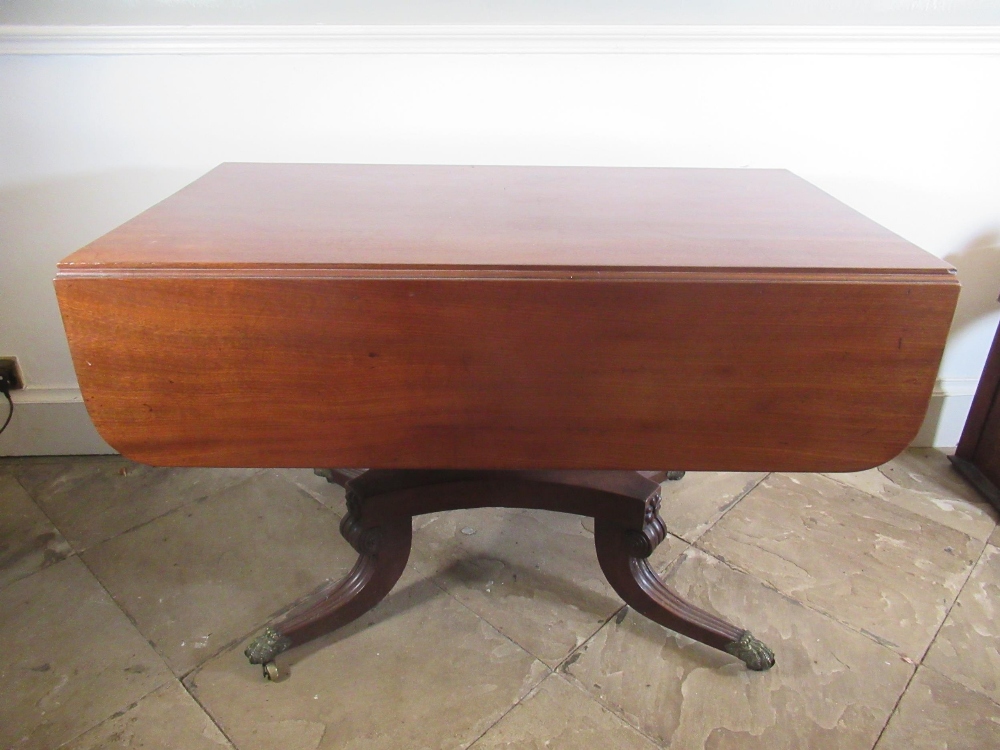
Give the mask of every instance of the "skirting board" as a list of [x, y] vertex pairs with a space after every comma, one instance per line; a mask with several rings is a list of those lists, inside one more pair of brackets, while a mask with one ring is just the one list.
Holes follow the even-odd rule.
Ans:
[[972, 403], [974, 391], [967, 393], [945, 393], [936, 389], [930, 400], [927, 414], [921, 427], [911, 444], [914, 447], [954, 448], [958, 442]]
[[[14, 393], [15, 413], [10, 425], [0, 437], [0, 456], [65, 455], [108, 454], [115, 452], [97, 433], [88, 416], [79, 390], [72, 388], [30, 388]], [[916, 447], [951, 447], [956, 446], [970, 408], [977, 381], [973, 379], [949, 379], [938, 381], [931, 399], [926, 418], [912, 445]], [[0, 418], [5, 418], [6, 403], [1, 403]]]
[[[115, 452], [98, 434], [88, 415], [79, 390], [75, 388], [29, 388], [12, 393], [15, 410], [10, 424], [0, 437], [0, 456], [74, 455], [107, 454]], [[0, 418], [5, 419], [7, 404], [0, 398]]]

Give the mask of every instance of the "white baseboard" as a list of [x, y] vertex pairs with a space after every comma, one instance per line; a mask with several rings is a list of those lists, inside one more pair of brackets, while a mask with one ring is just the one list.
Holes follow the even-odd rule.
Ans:
[[[14, 392], [15, 412], [10, 425], [0, 437], [0, 456], [63, 455], [107, 454], [115, 452], [97, 433], [88, 416], [79, 390], [74, 388], [31, 388]], [[954, 447], [957, 443], [966, 419], [977, 384], [977, 379], [938, 379], [933, 393], [924, 423], [912, 444], [917, 447]], [[5, 404], [0, 404], [0, 415], [4, 415]]]
[[937, 380], [923, 425], [912, 443], [913, 447], [927, 447], [950, 448], [956, 446], [968, 415], [978, 382], [976, 378], [945, 378]]
[[[105, 454], [116, 452], [98, 435], [88, 415], [79, 388], [27, 388], [12, 394], [15, 410], [10, 424], [0, 437], [0, 456], [69, 455]], [[6, 402], [0, 404], [0, 418], [6, 418]]]

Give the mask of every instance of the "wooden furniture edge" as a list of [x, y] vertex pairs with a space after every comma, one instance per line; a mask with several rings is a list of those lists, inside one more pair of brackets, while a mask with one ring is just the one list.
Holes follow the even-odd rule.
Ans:
[[822, 270], [725, 268], [721, 269], [704, 268], [696, 269], [599, 267], [495, 267], [351, 266], [347, 267], [302, 265], [274, 266], [209, 265], [201, 264], [189, 266], [164, 264], [151, 267], [104, 264], [93, 266], [60, 263], [54, 280], [114, 278], [255, 279], [354, 279], [493, 280], [584, 281], [658, 281], [732, 283], [817, 283], [960, 284], [954, 269], [927, 270], [881, 271], [829, 269]]
[[979, 383], [956, 450], [954, 455], [970, 466], [974, 459], [982, 431], [993, 405], [994, 397], [1000, 385], [1000, 328], [993, 339]]

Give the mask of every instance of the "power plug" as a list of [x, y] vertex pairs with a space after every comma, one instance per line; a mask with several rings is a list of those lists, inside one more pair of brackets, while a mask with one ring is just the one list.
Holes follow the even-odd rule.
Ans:
[[8, 393], [14, 390], [22, 389], [24, 385], [17, 362], [16, 357], [0, 357], [0, 392], [4, 392]]

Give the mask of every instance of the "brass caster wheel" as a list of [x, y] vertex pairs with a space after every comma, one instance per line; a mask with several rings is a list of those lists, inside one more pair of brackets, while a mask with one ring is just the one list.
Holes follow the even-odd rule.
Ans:
[[666, 471], [666, 479], [670, 481], [675, 481], [679, 480], [684, 477], [686, 471]]
[[267, 662], [262, 664], [262, 670], [264, 678], [270, 681], [274, 681], [278, 679], [279, 675], [278, 669], [275, 663], [273, 662]]

